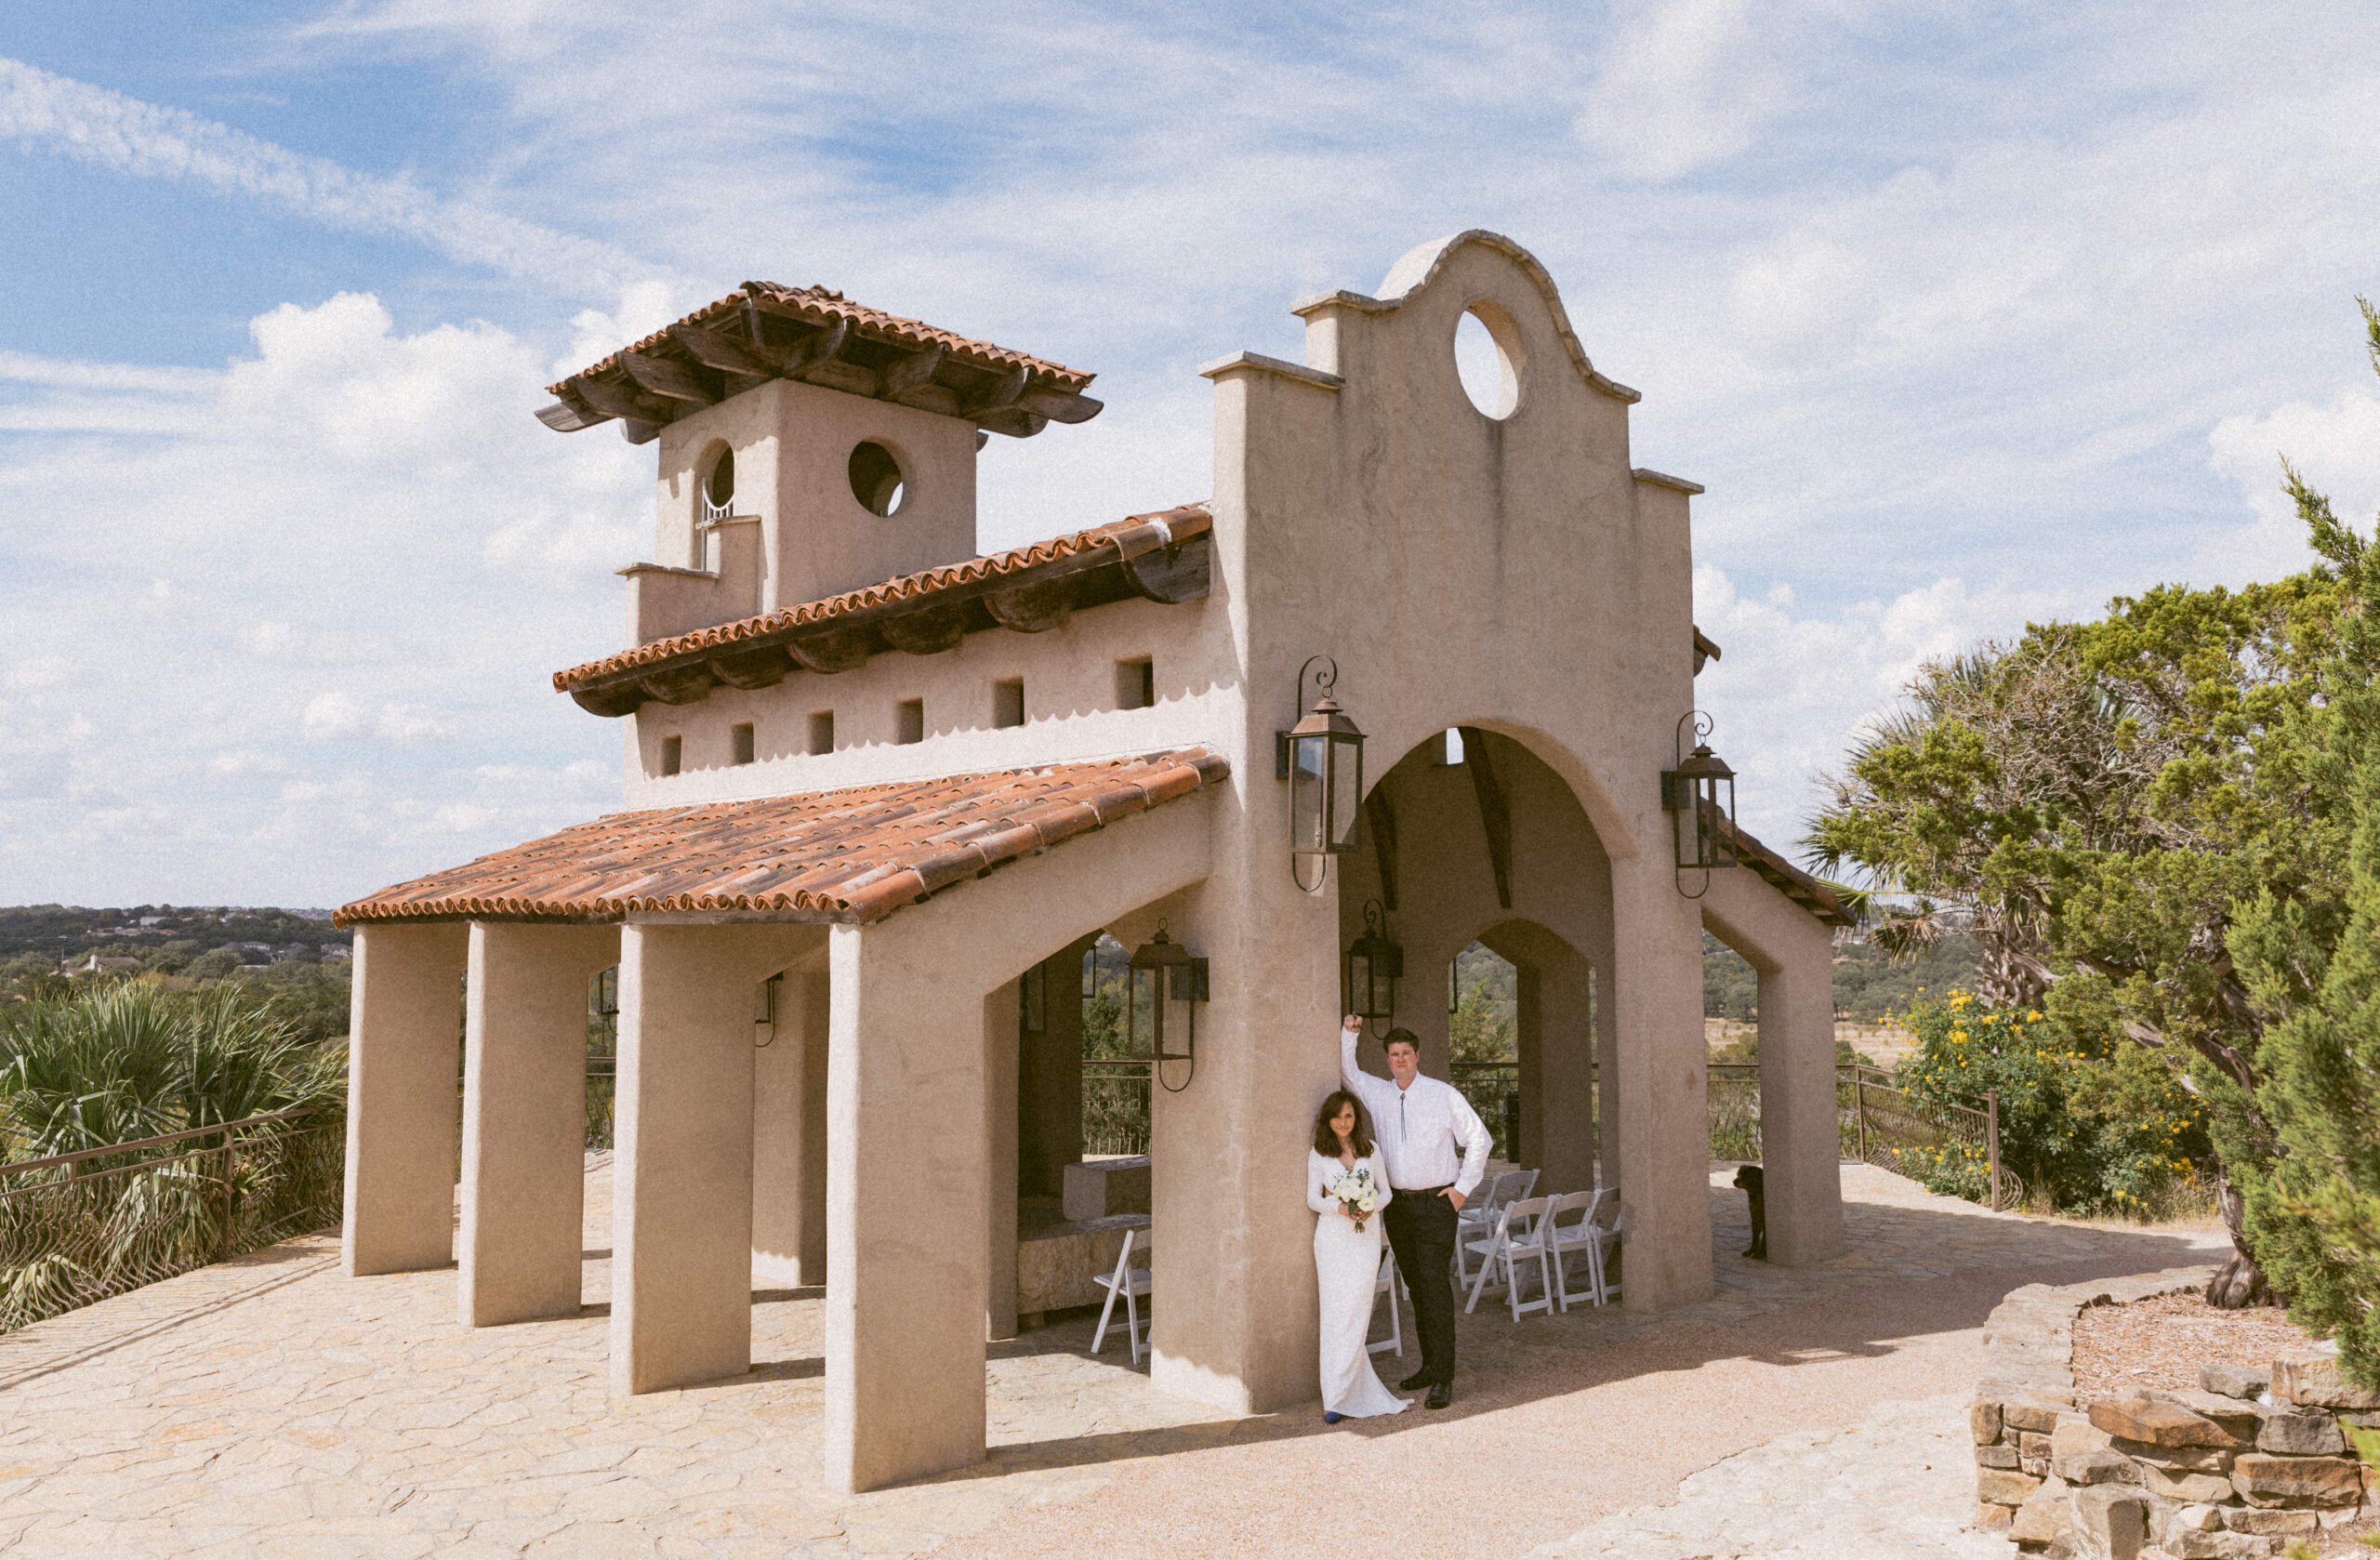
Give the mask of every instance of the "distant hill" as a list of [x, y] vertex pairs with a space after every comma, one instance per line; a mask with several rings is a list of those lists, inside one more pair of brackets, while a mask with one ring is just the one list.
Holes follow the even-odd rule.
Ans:
[[144, 967], [177, 972], [200, 956], [217, 949], [231, 949], [244, 964], [321, 961], [329, 948], [334, 958], [351, 946], [351, 932], [329, 924], [329, 911], [271, 907], [139, 906], [125, 907], [45, 906], [0, 906], [0, 963], [38, 956], [58, 961], [79, 961], [90, 956], [139, 958]]

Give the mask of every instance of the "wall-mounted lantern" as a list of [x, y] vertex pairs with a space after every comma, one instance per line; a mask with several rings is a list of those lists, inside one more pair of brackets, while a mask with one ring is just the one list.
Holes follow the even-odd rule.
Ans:
[[[1662, 806], [1673, 814], [1675, 869], [1680, 892], [1685, 894], [1684, 873], [1703, 872], [1702, 886], [1686, 897], [1699, 898], [1708, 890], [1711, 870], [1737, 866], [1734, 773], [1709, 747], [1706, 739], [1715, 728], [1711, 719], [1700, 711], [1690, 711], [1678, 721], [1673, 749], [1680, 753], [1675, 768], [1661, 774]], [[1690, 722], [1697, 742], [1690, 753], [1684, 752], [1686, 734]]]
[[[1317, 691], [1316, 700], [1291, 729], [1276, 734], [1276, 777], [1291, 783], [1289, 814], [1293, 878], [1305, 892], [1318, 892], [1327, 879], [1328, 857], [1354, 851], [1363, 796], [1362, 756], [1364, 734], [1331, 696], [1337, 674], [1335, 660], [1318, 655], [1308, 659], [1298, 676], [1298, 702], [1302, 705], [1309, 673]], [[1310, 885], [1302, 873], [1308, 858], [1316, 859], [1317, 876]]]
[[1386, 935], [1384, 912], [1378, 900], [1368, 901], [1364, 911], [1366, 931], [1353, 942], [1346, 958], [1346, 987], [1349, 1011], [1365, 1019], [1386, 1023], [1394, 1019], [1395, 981], [1402, 976], [1403, 949]]
[[[1197, 1007], [1209, 998], [1209, 960], [1169, 938], [1162, 921], [1152, 940], [1132, 951], [1127, 971], [1126, 1009], [1126, 1052], [1130, 1059], [1150, 1063], [1155, 1076], [1171, 1092], [1181, 1090], [1164, 1081], [1163, 1064], [1172, 1061], [1191, 1064], [1191, 1072], [1180, 1088], [1186, 1088], [1195, 1072]], [[1168, 1007], [1177, 1001], [1186, 1008], [1179, 1051], [1169, 1048]]]
[[780, 990], [785, 977], [783, 971], [771, 975], [758, 985], [753, 1020], [755, 1029], [754, 1049], [764, 1049], [774, 1041]]

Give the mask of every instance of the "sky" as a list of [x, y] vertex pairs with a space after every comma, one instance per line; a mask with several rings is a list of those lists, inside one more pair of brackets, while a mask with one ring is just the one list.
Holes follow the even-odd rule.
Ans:
[[2380, 293], [2380, 8], [2358, 3], [2093, 5], [1673, 0], [1533, 5], [749, 4], [595, 0], [14, 1], [0, 19], [0, 903], [328, 905], [617, 807], [621, 732], [550, 692], [549, 671], [617, 649], [625, 600], [614, 570], [650, 548], [652, 456], [600, 430], [563, 438], [534, 422], [542, 384], [750, 278], [831, 284], [871, 304], [1097, 371], [1100, 418], [985, 451], [980, 541], [1005, 547], [1207, 495], [1211, 392], [1196, 367], [1238, 349], [1302, 357], [1295, 297], [1334, 286], [1369, 291], [1413, 244], [1474, 226], [1510, 233], [1548, 265], [1595, 367], [1633, 388], [1633, 460], [1707, 484], [1694, 504], [1697, 621], [1726, 652], [1698, 681], [1752, 832], [1790, 847], [1823, 795], [1823, 775], [1924, 661], [2167, 581], [2239, 585], [2309, 562], [2279, 486], [2282, 454], [2364, 524], [2380, 506], [2380, 387], [2361, 353], [2356, 295]]

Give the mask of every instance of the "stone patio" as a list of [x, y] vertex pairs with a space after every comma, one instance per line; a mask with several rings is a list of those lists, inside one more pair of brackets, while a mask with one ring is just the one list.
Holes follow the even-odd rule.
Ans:
[[[1881, 1554], [1990, 1553], [1956, 1532], [1972, 1510], [1971, 1473], [1936, 1477], [1926, 1400], [1965, 1399], [1987, 1313], [2009, 1289], [2178, 1265], [2222, 1246], [2219, 1228], [2128, 1230], [1995, 1216], [1857, 1165], [1844, 1170], [1853, 1254], [1811, 1271], [1747, 1263], [1744, 1199], [1712, 1175], [1722, 1289], [1711, 1302], [1654, 1317], [1611, 1309], [1513, 1323], [1486, 1301], [1463, 1324], [1456, 1408], [1325, 1429], [1316, 1407], [1239, 1421], [1154, 1391], [1115, 1342], [1096, 1359], [1078, 1318], [991, 1350], [991, 1461], [973, 1470], [864, 1497], [832, 1495], [819, 1478], [823, 1391], [817, 1290], [756, 1292], [753, 1371], [718, 1385], [614, 1401], [605, 1391], [609, 1166], [589, 1164], [583, 1315], [473, 1331], [456, 1325], [452, 1271], [343, 1280], [331, 1236], [298, 1240], [0, 1338], [0, 1551], [31, 1556], [951, 1555], [1291, 1553], [1437, 1541], [1485, 1553], [1785, 1555], [1792, 1534], [1871, 1532]], [[1844, 1472], [1854, 1442], [1875, 1473]], [[1805, 1452], [1858, 1426], [1822, 1459]], [[1754, 1488], [1759, 1522], [1738, 1520]]]

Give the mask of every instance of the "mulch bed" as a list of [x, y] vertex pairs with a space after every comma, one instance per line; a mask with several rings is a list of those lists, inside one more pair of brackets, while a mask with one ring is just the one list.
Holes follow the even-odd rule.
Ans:
[[2078, 1403], [2125, 1397], [2146, 1388], [2178, 1391], [2200, 1388], [2199, 1368], [2209, 1363], [2266, 1368], [2281, 1354], [2306, 1349], [2314, 1340], [2289, 1321], [2281, 1308], [2267, 1306], [2228, 1312], [2209, 1307], [2198, 1292], [2186, 1292], [2120, 1305], [2090, 1305], [2076, 1315], [2073, 1330], [2073, 1371]]

